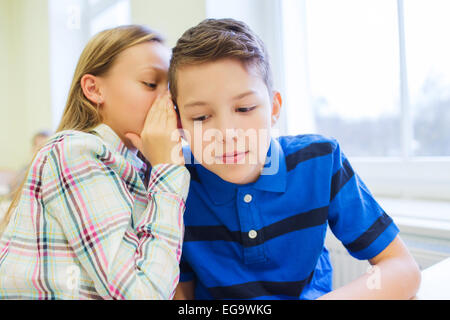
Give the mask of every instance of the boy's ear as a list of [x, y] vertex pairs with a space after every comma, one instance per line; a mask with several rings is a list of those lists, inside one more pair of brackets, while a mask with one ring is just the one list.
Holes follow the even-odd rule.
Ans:
[[89, 74], [84, 74], [80, 81], [80, 83], [81, 87], [86, 98], [90, 101], [95, 105], [99, 105], [103, 103], [103, 99], [102, 95], [100, 91], [99, 80], [99, 78], [93, 75]]
[[279, 118], [281, 113], [282, 101], [281, 95], [278, 91], [274, 91], [273, 94], [272, 104], [271, 121], [271, 125], [274, 126], [277, 122]]

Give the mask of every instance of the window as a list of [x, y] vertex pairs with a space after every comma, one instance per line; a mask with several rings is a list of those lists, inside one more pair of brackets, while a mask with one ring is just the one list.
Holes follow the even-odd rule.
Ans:
[[450, 3], [445, 0], [286, 0], [280, 2], [282, 7], [284, 61], [285, 65], [286, 104], [289, 134], [318, 133], [335, 137], [351, 160], [356, 170], [374, 193], [381, 195], [444, 199], [450, 200], [450, 89], [450, 46], [445, 39], [450, 27], [450, 21], [447, 17], [450, 10]]
[[131, 20], [130, 7], [129, 0], [49, 0], [50, 37], [50, 75], [53, 121], [53, 129], [57, 127], [61, 118], [75, 67], [79, 57], [86, 43], [93, 35], [102, 30], [120, 25], [129, 24]]
[[[91, 36], [105, 29], [113, 27], [120, 25], [125, 25], [130, 23], [131, 18], [130, 8], [130, 4], [128, 0], [110, 1], [90, 0], [92, 11], [90, 27], [90, 34]], [[101, 6], [102, 2], [104, 4]]]
[[392, 0], [376, 1], [347, 0], [345, 1], [309, 1], [306, 5], [307, 54], [310, 74], [311, 102], [317, 132], [335, 136], [349, 155], [358, 156], [400, 156], [400, 113], [398, 91], [398, 61], [395, 4]]
[[450, 156], [450, 44], [447, 39], [450, 28], [450, 21], [448, 17], [450, 10], [450, 2], [446, 0], [409, 0], [404, 2], [406, 59], [407, 63], [407, 78], [409, 89], [413, 131], [411, 153], [416, 156]]

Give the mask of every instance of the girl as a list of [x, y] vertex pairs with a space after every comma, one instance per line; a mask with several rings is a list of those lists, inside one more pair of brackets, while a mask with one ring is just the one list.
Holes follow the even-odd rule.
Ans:
[[177, 123], [176, 116], [167, 88], [167, 73], [171, 51], [163, 45], [161, 37], [141, 26], [119, 27], [101, 32], [89, 42], [81, 55], [76, 69], [63, 116], [57, 132], [36, 155], [28, 171], [27, 177], [4, 218], [0, 246], [0, 299], [167, 299], [172, 297], [178, 280], [183, 230], [183, 212], [189, 186], [189, 175], [181, 155], [181, 140], [176, 131]]

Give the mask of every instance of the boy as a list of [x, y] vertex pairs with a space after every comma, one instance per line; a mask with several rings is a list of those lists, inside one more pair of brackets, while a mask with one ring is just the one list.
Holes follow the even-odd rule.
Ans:
[[[273, 90], [270, 67], [264, 44], [244, 23], [230, 19], [207, 19], [184, 33], [174, 48], [169, 73], [171, 95], [179, 111], [181, 121], [191, 152], [191, 164], [187, 165], [192, 177], [185, 215], [185, 233], [180, 280], [175, 297], [179, 299], [309, 299], [323, 298], [336, 299], [410, 298], [414, 296], [420, 281], [420, 273], [414, 260], [398, 236], [398, 229], [388, 215], [381, 209], [358, 176], [354, 172], [335, 140], [316, 135], [285, 136], [277, 139], [271, 138], [271, 128], [279, 118], [282, 102], [280, 94]], [[324, 242], [327, 225], [343, 243], [351, 255], [359, 259], [367, 259], [375, 268], [373, 274], [366, 274], [342, 288], [331, 291], [331, 264]], [[371, 276], [378, 276], [376, 287], [371, 284]]]

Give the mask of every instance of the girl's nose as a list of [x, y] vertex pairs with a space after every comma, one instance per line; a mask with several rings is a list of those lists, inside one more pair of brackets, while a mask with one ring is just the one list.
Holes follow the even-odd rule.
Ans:
[[168, 84], [162, 84], [158, 86], [158, 95], [162, 95], [166, 93], [168, 90]]

